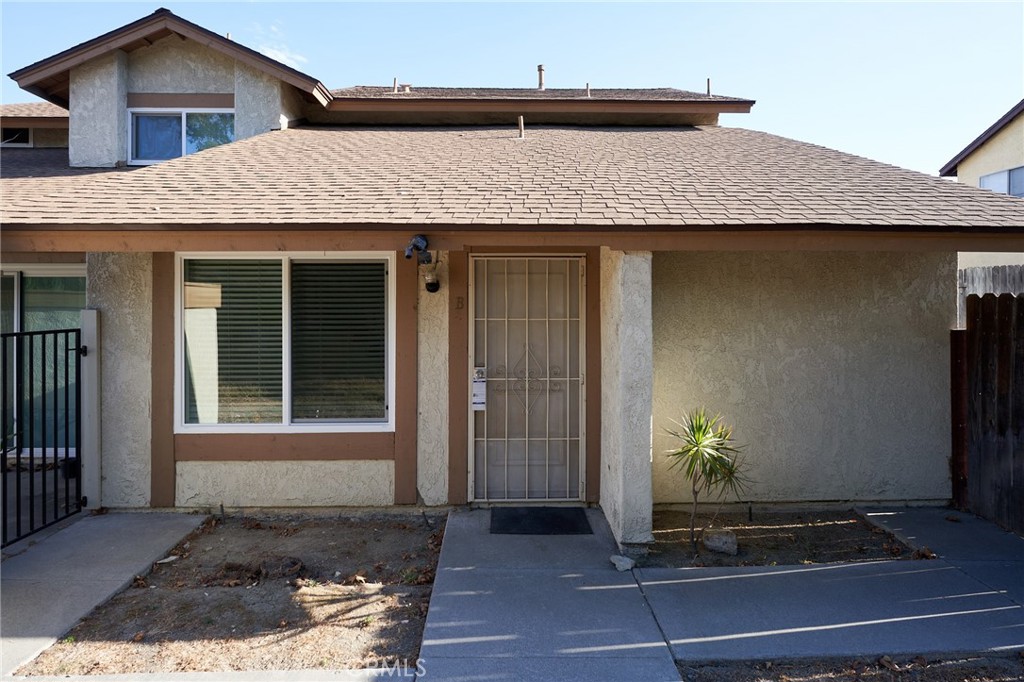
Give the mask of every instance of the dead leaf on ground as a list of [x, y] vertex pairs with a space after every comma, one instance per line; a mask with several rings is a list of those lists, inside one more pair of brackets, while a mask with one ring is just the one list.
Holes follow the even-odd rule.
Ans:
[[136, 575], [133, 579], [131, 587], [136, 588], [145, 588], [149, 586], [144, 576]]
[[139, 631], [132, 637], [131, 641], [137, 643], [142, 641], [145, 637], [146, 633], [143, 631]]
[[896, 672], [900, 672], [901, 668], [887, 655], [881, 657], [878, 661], [878, 663], [886, 668], [891, 671]]
[[925, 546], [918, 549], [913, 552], [912, 558], [916, 560], [931, 560], [936, 558], [936, 554], [929, 548]]

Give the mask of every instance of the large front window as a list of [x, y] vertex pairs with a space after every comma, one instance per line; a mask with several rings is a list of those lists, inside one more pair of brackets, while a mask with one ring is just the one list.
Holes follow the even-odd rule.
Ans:
[[181, 419], [182, 430], [276, 430], [384, 430], [390, 423], [392, 349], [391, 256], [347, 254], [343, 257], [276, 257], [232, 258], [182, 257], [179, 290]]
[[201, 111], [132, 110], [130, 125], [130, 158], [132, 164], [147, 164], [179, 157], [229, 142], [234, 141], [234, 113], [228, 110]]

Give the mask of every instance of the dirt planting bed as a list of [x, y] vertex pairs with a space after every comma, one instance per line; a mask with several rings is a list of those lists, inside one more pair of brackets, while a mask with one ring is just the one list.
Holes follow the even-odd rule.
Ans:
[[341, 518], [298, 516], [214, 516], [152, 568], [150, 575], [136, 577], [133, 585], [90, 614], [62, 640], [17, 672], [26, 675], [61, 675], [326, 668], [330, 669], [406, 665], [414, 671], [444, 526], [444, 516], [382, 514]]
[[918, 551], [912, 550], [888, 533], [870, 524], [854, 511], [798, 512], [755, 512], [711, 514], [697, 513], [697, 527], [730, 530], [736, 534], [738, 551], [735, 556], [710, 551], [704, 548], [698, 537], [697, 552], [693, 552], [690, 540], [690, 513], [682, 510], [657, 510], [653, 519], [655, 543], [641, 565], [654, 567], [791, 565], [907, 558], [927, 559], [933, 556], [925, 547]]

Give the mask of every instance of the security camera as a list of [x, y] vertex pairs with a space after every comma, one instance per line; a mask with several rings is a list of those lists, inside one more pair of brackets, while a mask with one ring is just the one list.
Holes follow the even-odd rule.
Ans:
[[420, 253], [425, 252], [428, 246], [427, 238], [423, 235], [414, 235], [411, 239], [409, 244], [405, 250], [405, 259], [411, 259], [415, 253], [420, 252]]
[[437, 276], [436, 270], [432, 268], [426, 270], [424, 276], [425, 290], [430, 293], [435, 293], [439, 291], [440, 287], [440, 283]]

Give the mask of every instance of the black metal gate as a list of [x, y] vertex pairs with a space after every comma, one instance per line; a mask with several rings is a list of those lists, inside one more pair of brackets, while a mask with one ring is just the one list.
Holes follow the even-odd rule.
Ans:
[[2, 380], [0, 445], [3, 455], [2, 486], [2, 546], [7, 545], [78, 512], [84, 502], [81, 492], [81, 358], [86, 352], [78, 328], [46, 331], [7, 333], [0, 335], [0, 373]]

